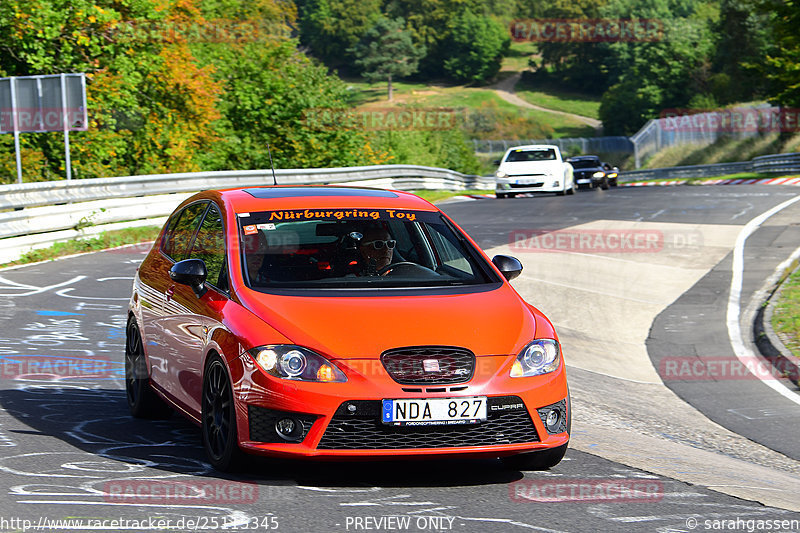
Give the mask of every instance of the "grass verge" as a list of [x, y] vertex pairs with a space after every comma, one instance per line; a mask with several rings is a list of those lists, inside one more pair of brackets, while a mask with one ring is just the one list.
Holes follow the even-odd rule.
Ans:
[[465, 110], [463, 127], [469, 138], [486, 139], [534, 139], [595, 136], [594, 129], [575, 118], [532, 109], [522, 109], [502, 99], [491, 90], [484, 87], [470, 87], [462, 85], [443, 85], [394, 82], [394, 99], [390, 103], [386, 98], [386, 87], [384, 83], [372, 84], [356, 79], [345, 80], [351, 92], [351, 106], [365, 110], [377, 108], [406, 107], [429, 108], [448, 108]]
[[775, 303], [771, 322], [773, 329], [783, 343], [796, 357], [800, 357], [800, 268], [798, 268], [784, 281], [780, 294]]
[[566, 112], [597, 119], [599, 118], [600, 97], [567, 91], [550, 85], [535, 85], [529, 82], [521, 81], [517, 85], [515, 91], [519, 97], [532, 104], [558, 111]]
[[156, 226], [146, 226], [105, 232], [95, 237], [56, 243], [49, 247], [34, 250], [25, 254], [18, 260], [0, 265], [0, 267], [19, 265], [54, 259], [60, 257], [93, 251], [97, 251], [129, 244], [152, 241], [156, 239], [161, 228]]
[[457, 196], [479, 194], [477, 195], [488, 194], [493, 194], [495, 190], [468, 190], [454, 191], [432, 190], [414, 190], [413, 193], [430, 202], [434, 202]]

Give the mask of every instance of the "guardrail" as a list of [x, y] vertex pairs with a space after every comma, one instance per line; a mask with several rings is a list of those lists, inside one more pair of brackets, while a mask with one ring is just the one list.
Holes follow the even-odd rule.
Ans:
[[[0, 185], [0, 214], [0, 263], [16, 260], [27, 251], [61, 241], [95, 235], [107, 230], [146, 225], [160, 225], [180, 202], [194, 192], [207, 189], [273, 184], [271, 170], [185, 173]], [[404, 190], [427, 189], [453, 190], [494, 188], [494, 179], [460, 173], [446, 169], [409, 165], [382, 165], [378, 166], [323, 169], [276, 169], [277, 183], [284, 185], [315, 184], [345, 184]]]
[[701, 165], [695, 165], [660, 168], [642, 170], [626, 171], [620, 173], [619, 180], [623, 182], [650, 179], [661, 179], [668, 180], [712, 177], [747, 172], [781, 175], [800, 173], [800, 153], [791, 153], [756, 157], [752, 161]]
[[[28, 251], [65, 240], [96, 235], [102, 232], [119, 228], [161, 224], [177, 205], [192, 193], [204, 189], [273, 184], [272, 173], [268, 170], [209, 172], [140, 176], [0, 185], [0, 263], [15, 260]], [[366, 167], [351, 167], [327, 169], [279, 169], [275, 171], [278, 183], [283, 185], [316, 184], [346, 184], [403, 190], [426, 189], [453, 190], [494, 188], [494, 178], [463, 174], [447, 169], [409, 165], [381, 165]], [[676, 167], [622, 172], [619, 181], [708, 177], [741, 172], [771, 173], [776, 175], [800, 173], [800, 153], [756, 157], [748, 162]]]

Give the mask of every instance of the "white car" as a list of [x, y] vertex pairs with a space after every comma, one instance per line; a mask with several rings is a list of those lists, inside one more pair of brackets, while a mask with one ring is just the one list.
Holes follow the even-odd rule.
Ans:
[[558, 147], [553, 145], [524, 145], [510, 148], [498, 163], [499, 167], [495, 174], [496, 180], [496, 198], [514, 197], [518, 193], [531, 193], [554, 192], [560, 195], [569, 194], [574, 194], [577, 188], [573, 174], [573, 167], [568, 163], [564, 161]]

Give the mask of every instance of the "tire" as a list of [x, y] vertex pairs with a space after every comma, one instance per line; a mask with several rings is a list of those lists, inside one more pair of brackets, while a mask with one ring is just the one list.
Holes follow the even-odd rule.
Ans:
[[600, 188], [603, 190], [608, 190], [609, 188], [609, 182], [607, 178], [603, 178], [602, 183], [601, 181]]
[[238, 434], [236, 426], [236, 418], [231, 383], [224, 364], [218, 355], [212, 355], [206, 365], [204, 374], [201, 403], [202, 407], [201, 424], [202, 441], [207, 456], [212, 466], [216, 469], [224, 472], [235, 471], [241, 465], [242, 453], [238, 445]]
[[168, 418], [172, 413], [170, 408], [155, 392], [150, 386], [146, 360], [143, 349], [141, 334], [133, 318], [130, 318], [126, 330], [125, 368], [126, 398], [131, 415], [136, 418], [151, 419], [161, 419]]
[[504, 199], [508, 196], [506, 194], [502, 193], [496, 193], [496, 198], [499, 199]]
[[574, 195], [575, 194], [577, 190], [577, 186], [573, 178], [571, 185], [571, 186], [566, 192], [566, 194], [570, 195]]
[[503, 465], [511, 469], [526, 471], [530, 471], [547, 470], [557, 465], [563, 458], [568, 448], [568, 443], [558, 447], [542, 451], [524, 453], [512, 456], [502, 458]]
[[610, 185], [613, 187], [617, 187], [618, 185], [618, 183], [617, 178], [615, 178], [610, 181]]

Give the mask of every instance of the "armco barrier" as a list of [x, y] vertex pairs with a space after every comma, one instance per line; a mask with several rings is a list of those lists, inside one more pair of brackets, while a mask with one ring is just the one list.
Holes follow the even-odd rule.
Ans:
[[[161, 225], [168, 214], [189, 194], [206, 189], [273, 184], [271, 170], [207, 172], [140, 176], [0, 185], [0, 263], [14, 260], [30, 250], [73, 238], [94, 235], [110, 229], [147, 225]], [[279, 169], [275, 171], [278, 183], [284, 185], [319, 184], [359, 185], [400, 190], [429, 189], [454, 190], [494, 188], [494, 179], [460, 173], [447, 169], [408, 165], [380, 165], [380, 166], [321, 169]]]
[[619, 180], [623, 182], [651, 179], [662, 179], [667, 180], [712, 177], [747, 172], [781, 175], [800, 174], [800, 153], [782, 154], [756, 157], [752, 161], [703, 165], [682, 166], [620, 172]]

